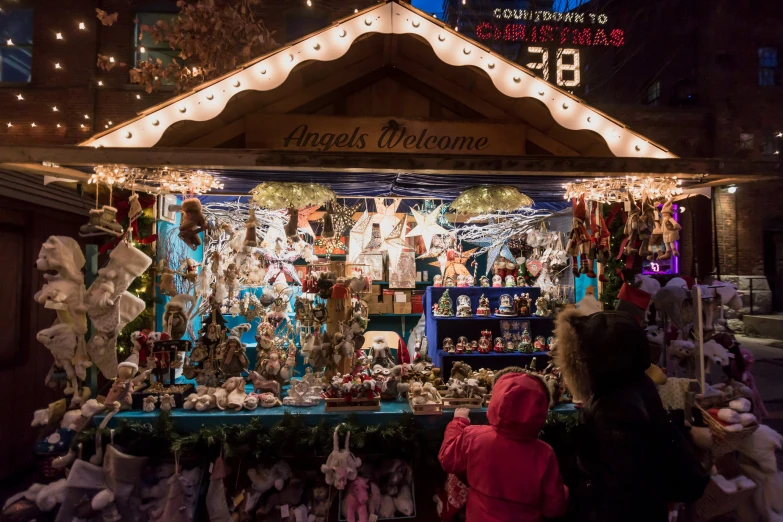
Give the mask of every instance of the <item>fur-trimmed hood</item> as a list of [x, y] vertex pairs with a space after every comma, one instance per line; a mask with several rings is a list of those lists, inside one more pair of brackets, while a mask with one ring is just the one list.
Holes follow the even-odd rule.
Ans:
[[645, 332], [631, 316], [622, 312], [606, 311], [584, 316], [576, 309], [566, 309], [558, 315], [555, 325], [556, 348], [554, 352], [554, 361], [561, 371], [569, 390], [577, 400], [586, 401], [598, 391], [619, 388], [642, 377], [650, 364], [650, 351]]

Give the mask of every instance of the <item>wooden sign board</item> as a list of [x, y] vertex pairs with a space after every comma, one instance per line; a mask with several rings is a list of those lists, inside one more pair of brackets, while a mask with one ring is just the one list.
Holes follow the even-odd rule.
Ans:
[[417, 120], [382, 117], [366, 117], [356, 118], [315, 115], [273, 114], [252, 114], [245, 118], [245, 147], [286, 151], [354, 152], [455, 155], [525, 155], [525, 126], [520, 124], [507, 124]]

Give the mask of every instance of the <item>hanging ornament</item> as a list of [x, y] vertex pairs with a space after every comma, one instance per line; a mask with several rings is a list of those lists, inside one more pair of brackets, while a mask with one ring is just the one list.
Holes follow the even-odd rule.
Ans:
[[365, 210], [361, 217], [353, 226], [349, 234], [350, 248], [348, 255], [348, 262], [354, 262], [365, 249], [365, 245], [369, 242], [372, 232], [372, 215]]
[[425, 214], [413, 209], [411, 210], [416, 221], [416, 226], [407, 235], [408, 237], [421, 236], [424, 242], [426, 252], [429, 252], [432, 244], [433, 237], [437, 235], [447, 234], [449, 232], [436, 222], [440, 216], [440, 212], [443, 205], [440, 205], [428, 214]]
[[499, 256], [505, 257], [506, 259], [513, 260], [515, 257], [504, 240], [500, 238], [485, 237], [487, 238], [475, 239], [469, 240], [470, 243], [480, 246], [482, 250], [486, 249], [487, 257], [487, 263], [486, 274], [489, 275], [492, 267]]
[[322, 238], [330, 239], [335, 237], [336, 233], [333, 221], [333, 217], [331, 213], [332, 209], [331, 203], [327, 203], [326, 210], [321, 220], [322, 224], [322, 230], [321, 234]]
[[298, 284], [302, 284], [292, 263], [300, 257], [300, 253], [296, 251], [287, 251], [284, 242], [279, 237], [276, 241], [275, 248], [271, 250], [265, 250], [263, 254], [267, 261], [269, 266], [264, 277], [264, 283], [274, 282], [282, 275], [287, 275]]
[[362, 201], [352, 206], [343, 206], [335, 200], [332, 204], [331, 216], [332, 215], [334, 229], [337, 236], [342, 236], [349, 232], [354, 224], [353, 217], [362, 205]]
[[407, 218], [407, 214], [392, 230], [390, 234], [384, 240], [380, 248], [381, 251], [388, 251], [390, 262], [390, 267], [397, 267], [401, 253], [404, 249], [408, 248], [408, 244], [404, 241]]
[[331, 255], [336, 251], [346, 251], [346, 246], [341, 237], [333, 237], [331, 238], [321, 238], [317, 239], [314, 243], [315, 246], [323, 249], [327, 256]]
[[390, 205], [385, 205], [384, 198], [375, 198], [376, 212], [373, 216], [373, 223], [379, 225], [381, 238], [387, 237], [391, 232], [394, 227], [398, 224], [399, 220], [396, 216], [396, 212], [401, 200], [394, 199]]
[[525, 207], [530, 207], [534, 204], [533, 200], [512, 186], [498, 185], [491, 186], [476, 186], [464, 191], [451, 203], [450, 208], [459, 212], [474, 214], [483, 214], [501, 211], [510, 212]]
[[464, 265], [476, 251], [478, 249], [472, 249], [460, 252], [453, 248], [449, 248], [439, 255], [437, 262], [430, 263], [430, 265], [439, 267], [442, 273], [443, 279], [450, 278], [454, 280], [460, 275], [467, 276], [471, 275], [469, 271]]

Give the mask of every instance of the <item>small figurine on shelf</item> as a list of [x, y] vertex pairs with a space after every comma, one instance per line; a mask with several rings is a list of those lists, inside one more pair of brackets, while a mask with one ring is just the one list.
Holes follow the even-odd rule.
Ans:
[[500, 298], [500, 303], [499, 307], [495, 311], [495, 315], [500, 316], [508, 316], [512, 317], [517, 315], [517, 314], [512, 303], [512, 297], [508, 294], [503, 294]]
[[489, 300], [483, 293], [479, 299], [479, 304], [476, 313], [477, 316], [486, 317], [491, 315], [491, 310], [489, 306]]
[[484, 275], [479, 278], [479, 286], [483, 288], [490, 287], [490, 282], [489, 278], [485, 275]]
[[534, 347], [535, 351], [539, 352], [548, 350], [547, 349], [546, 337], [540, 335], [535, 337]]
[[522, 333], [520, 341], [518, 347], [518, 351], [522, 353], [533, 353], [533, 346], [531, 334], [527, 328], [525, 328]]
[[224, 377], [228, 378], [240, 376], [242, 372], [247, 371], [249, 363], [246, 353], [245, 345], [241, 341], [242, 334], [250, 329], [251, 325], [248, 323], [244, 323], [233, 328], [228, 338], [219, 348], [219, 352], [218, 359], [221, 360], [220, 366], [220, 370]]
[[450, 290], [446, 289], [440, 298], [433, 312], [434, 316], [445, 317], [450, 317], [454, 316], [453, 305], [452, 301], [449, 295], [449, 291]]
[[548, 317], [553, 313], [550, 309], [550, 305], [549, 298], [544, 294], [537, 298], [535, 303], [536, 307], [535, 315], [539, 317]]
[[475, 278], [471, 275], [466, 275], [465, 278], [465, 286], [468, 287], [473, 287], [475, 283]]
[[467, 295], [460, 295], [457, 300], [457, 306], [456, 317], [471, 317], [472, 313], [470, 297]]
[[516, 285], [516, 280], [514, 276], [512, 275], [507, 275], [505, 278], [505, 287], [515, 287]]
[[447, 337], [443, 339], [442, 346], [443, 351], [445, 351], [449, 353], [454, 353], [455, 349], [453, 340], [449, 337]]
[[466, 280], [467, 276], [463, 275], [458, 275], [457, 278], [457, 287], [463, 288], [468, 286]]
[[493, 348], [496, 353], [504, 353], [505, 351], [505, 345], [504, 341], [502, 337], [496, 337], [495, 339], [494, 346]]
[[494, 287], [498, 288], [503, 286], [502, 281], [503, 281], [502, 277], [498, 274], [495, 274], [492, 279], [492, 287]]
[[433, 287], [442, 287], [443, 285], [443, 277], [439, 274], [434, 276], [433, 281]]
[[530, 298], [528, 293], [524, 293], [518, 296], [515, 295], [514, 302], [515, 300], [515, 308], [520, 316], [530, 316]]
[[485, 337], [483, 335], [477, 343], [477, 349], [478, 353], [485, 354], [489, 354], [491, 347], [491, 341]]
[[512, 353], [516, 351], [517, 351], [518, 347], [513, 340], [506, 340], [505, 346], [505, 350], [503, 350], [507, 353]]
[[466, 352], [469, 346], [469, 342], [467, 338], [464, 336], [460, 336], [457, 341], [456, 348], [456, 353], [461, 354]]
[[472, 340], [466, 347], [466, 353], [473, 353], [473, 352], [478, 350], [478, 341], [476, 340]]
[[391, 351], [387, 343], [386, 339], [382, 334], [373, 339], [372, 349], [373, 357], [372, 355], [371, 367], [378, 365], [384, 368], [390, 368], [394, 366], [391, 354]]
[[454, 281], [452, 277], [445, 277], [443, 282], [443, 286], [448, 287], [453, 287], [455, 286]]

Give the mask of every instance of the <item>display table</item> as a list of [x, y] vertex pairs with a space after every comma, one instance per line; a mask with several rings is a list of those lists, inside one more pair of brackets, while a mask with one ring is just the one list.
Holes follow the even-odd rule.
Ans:
[[[357, 422], [363, 425], [381, 425], [398, 420], [404, 415], [412, 413], [407, 400], [399, 399], [395, 401], [381, 401], [381, 409], [377, 411], [361, 411], [345, 413], [324, 412], [324, 403], [311, 407], [293, 407], [259, 408], [255, 410], [223, 411], [215, 409], [203, 412], [178, 408], [171, 411], [175, 429], [181, 432], [193, 432], [204, 426], [247, 424], [256, 419], [265, 425], [271, 426], [279, 421], [286, 413], [301, 415], [307, 425], [316, 425], [323, 421], [333, 425], [353, 415]], [[137, 422], [153, 422], [159, 412], [145, 412], [138, 410], [120, 412], [110, 420], [109, 427], [115, 427], [120, 421]], [[444, 410], [443, 415], [416, 415], [417, 424], [425, 428], [436, 428], [445, 426], [453, 417], [453, 410]], [[471, 410], [471, 420], [478, 424], [486, 424], [487, 408]], [[560, 413], [577, 412], [574, 404], [560, 404], [553, 411]], [[105, 415], [98, 415], [93, 418], [96, 425], [102, 421]]]

